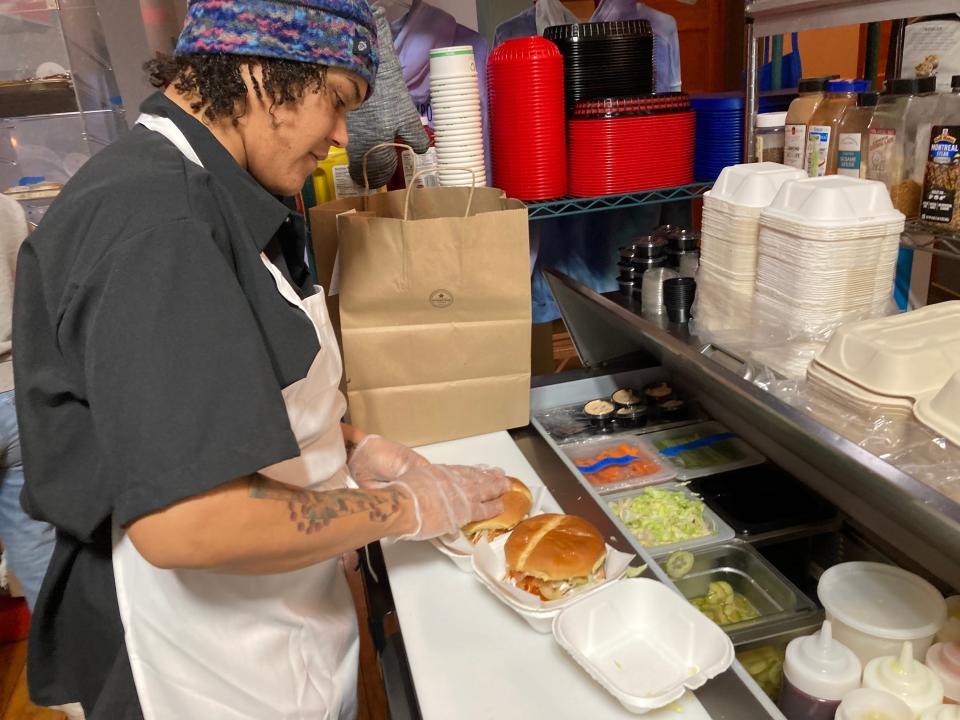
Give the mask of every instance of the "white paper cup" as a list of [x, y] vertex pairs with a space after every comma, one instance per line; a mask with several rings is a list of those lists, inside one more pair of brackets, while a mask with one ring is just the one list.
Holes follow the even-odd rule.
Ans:
[[430, 75], [437, 78], [471, 74], [475, 74], [477, 70], [472, 47], [468, 46], [450, 46], [452, 47], [437, 48], [430, 51]]

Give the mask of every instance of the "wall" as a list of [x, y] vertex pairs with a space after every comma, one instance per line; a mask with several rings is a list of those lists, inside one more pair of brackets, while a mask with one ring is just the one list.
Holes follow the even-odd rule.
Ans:
[[[809, 77], [837, 74], [845, 78], [857, 77], [858, 71], [858, 60], [860, 45], [860, 24], [800, 32], [798, 40], [802, 59], [803, 75]], [[789, 52], [790, 36], [784, 38], [784, 53]]]

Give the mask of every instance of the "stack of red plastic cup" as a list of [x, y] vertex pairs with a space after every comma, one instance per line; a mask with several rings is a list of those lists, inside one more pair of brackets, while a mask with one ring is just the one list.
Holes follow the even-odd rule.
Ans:
[[513, 197], [531, 201], [557, 198], [567, 194], [567, 157], [565, 137], [564, 78], [562, 56], [556, 45], [540, 37], [527, 37], [507, 41], [495, 48], [489, 58], [487, 67], [490, 122], [490, 145], [494, 185]]
[[695, 113], [690, 109], [689, 98], [683, 92], [655, 95], [585, 101], [576, 103], [569, 125], [569, 193], [577, 197], [629, 193], [688, 184], [694, 181]]

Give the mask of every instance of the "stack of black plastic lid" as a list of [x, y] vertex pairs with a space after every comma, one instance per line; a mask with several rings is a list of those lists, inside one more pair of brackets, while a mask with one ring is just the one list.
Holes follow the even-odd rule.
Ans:
[[565, 95], [568, 111], [572, 109], [577, 101], [599, 98], [642, 95], [655, 92], [654, 36], [649, 22], [645, 20], [618, 21], [551, 26], [544, 31], [544, 37], [558, 46], [564, 58]]
[[671, 322], [680, 324], [688, 322], [690, 318], [690, 311], [696, 294], [696, 284], [694, 278], [688, 277], [679, 277], [665, 280], [663, 284], [663, 297], [668, 317]]
[[625, 295], [639, 299], [642, 285], [643, 274], [649, 270], [664, 266], [667, 261], [667, 241], [664, 237], [652, 236], [642, 236], [637, 238], [630, 244], [620, 249], [619, 271], [618, 282], [620, 289]]

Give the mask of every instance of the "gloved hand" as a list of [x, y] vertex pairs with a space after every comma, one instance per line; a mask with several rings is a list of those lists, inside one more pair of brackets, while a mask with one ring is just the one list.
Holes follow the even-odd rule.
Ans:
[[407, 447], [374, 434], [368, 434], [358, 443], [349, 456], [348, 467], [353, 478], [361, 488], [374, 487], [384, 482], [392, 481], [416, 467], [431, 464], [424, 457]]
[[503, 503], [499, 498], [509, 490], [511, 483], [501, 470], [449, 465], [428, 465], [415, 468], [390, 485], [405, 488], [414, 499], [418, 523], [416, 530], [398, 539], [425, 540], [455, 532], [468, 523], [491, 517], [503, 511]]
[[[398, 142], [408, 145], [419, 155], [429, 149], [429, 139], [403, 78], [401, 67], [394, 48], [392, 33], [383, 8], [373, 7], [376, 22], [380, 61], [373, 94], [359, 109], [347, 115], [349, 172], [355, 182], [364, 187], [363, 159], [368, 150], [378, 144]], [[396, 147], [385, 147], [370, 154], [367, 167], [370, 188], [377, 188], [386, 184], [394, 174], [397, 164]]]

